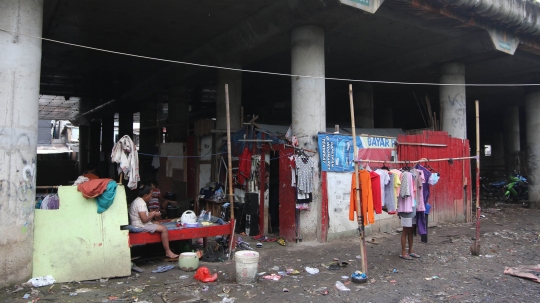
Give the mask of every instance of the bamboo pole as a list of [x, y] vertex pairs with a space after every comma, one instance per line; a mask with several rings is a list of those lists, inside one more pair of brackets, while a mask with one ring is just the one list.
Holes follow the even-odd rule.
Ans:
[[233, 171], [232, 166], [231, 138], [230, 130], [231, 132], [230, 121], [229, 96], [228, 84], [225, 84], [225, 91], [226, 109], [227, 141], [228, 163], [228, 180], [230, 211], [230, 224], [232, 224], [231, 229], [231, 233], [229, 241], [229, 250], [228, 248], [229, 255], [229, 259], [232, 259], [232, 247], [234, 240], [234, 195], [232, 181], [232, 175]]
[[361, 195], [360, 183], [358, 169], [358, 161], [355, 160], [358, 156], [358, 149], [356, 143], [355, 123], [352, 84], [350, 84], [349, 87], [350, 109], [351, 113], [351, 118], [352, 132], [353, 140], [354, 154], [353, 158], [355, 159], [354, 166], [355, 181], [356, 183], [355, 188], [356, 198], [355, 200], [358, 225], [358, 229], [360, 237], [360, 245], [361, 267], [362, 272], [367, 275], [367, 267], [366, 248], [364, 232], [364, 223], [362, 213], [361, 203], [360, 199]]
[[479, 102], [477, 99], [475, 102], [476, 124], [476, 175], [476, 232], [475, 241], [471, 250], [472, 255], [476, 256], [480, 254], [480, 217], [481, 213], [480, 202], [480, 145], [480, 136], [479, 113]]

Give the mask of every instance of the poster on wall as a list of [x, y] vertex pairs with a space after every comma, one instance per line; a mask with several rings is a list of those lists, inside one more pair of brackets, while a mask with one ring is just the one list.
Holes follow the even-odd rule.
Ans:
[[[320, 159], [322, 171], [333, 172], [350, 172], [354, 171], [354, 156], [353, 139], [351, 135], [320, 133], [318, 135], [318, 143]], [[356, 143], [358, 150], [358, 158], [363, 159], [387, 161], [391, 162], [395, 146], [396, 138], [373, 136], [357, 136]]]

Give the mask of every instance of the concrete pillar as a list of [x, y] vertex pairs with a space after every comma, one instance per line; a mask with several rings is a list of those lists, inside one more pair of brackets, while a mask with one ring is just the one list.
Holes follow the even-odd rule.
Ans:
[[505, 158], [504, 141], [504, 137], [502, 132], [492, 133], [492, 163], [494, 167], [492, 168], [503, 173], [504, 173], [505, 169], [505, 164], [504, 160]]
[[[41, 40], [20, 35], [0, 32], [0, 108], [0, 126], [2, 130], [0, 137], [0, 231], [0, 287], [5, 287], [9, 285], [28, 280], [32, 274], [35, 187], [36, 183], [36, 163], [38, 120], [38, 107], [41, 60]], [[0, 1], [0, 28], [40, 37], [42, 32], [43, 1], [19, 0]]]
[[509, 106], [504, 109], [504, 118], [503, 122], [504, 126], [504, 134], [505, 156], [506, 169], [509, 174], [513, 169], [516, 169], [514, 161], [514, 155], [520, 151], [520, 133], [519, 110], [519, 106]]
[[133, 141], [133, 113], [128, 111], [121, 111], [123, 112], [119, 112], [119, 116], [118, 135], [118, 140], [122, 138], [123, 136], [128, 135]]
[[168, 142], [187, 142], [187, 138], [189, 130], [189, 93], [186, 87], [177, 87], [170, 88], [168, 102], [167, 135], [168, 133]]
[[526, 95], [525, 100], [526, 124], [526, 132], [528, 160], [528, 164], [529, 200], [531, 204], [531, 208], [540, 209], [540, 91], [534, 91]]
[[[293, 134], [298, 137], [300, 147], [315, 151], [317, 150], [317, 132], [326, 131], [325, 88], [325, 80], [321, 79], [294, 77], [291, 78], [292, 86], [292, 124]], [[324, 29], [314, 26], [300, 26], [292, 31], [291, 40], [291, 74], [325, 77]], [[313, 181], [314, 182], [313, 201], [311, 206], [314, 211], [301, 213], [301, 233], [305, 239], [320, 239], [321, 207], [321, 181], [319, 177], [319, 155], [315, 154], [312, 159], [317, 163]]]
[[[229, 94], [229, 98], [230, 120], [231, 130], [236, 130], [242, 127], [241, 122], [242, 87], [242, 73], [237, 71], [225, 70], [220, 69], [218, 72], [218, 80], [216, 102], [216, 129], [226, 130], [226, 109], [225, 88], [225, 84], [228, 84]], [[237, 64], [226, 64], [225, 67], [236, 68], [241, 68], [241, 66]]]
[[357, 128], [374, 128], [374, 112], [373, 93], [373, 89], [372, 84], [368, 83], [363, 83], [359, 84], [353, 85], [354, 102], [355, 114], [355, 124]]
[[[89, 157], [88, 161], [94, 164], [98, 168], [99, 168], [100, 157], [101, 147], [101, 119], [97, 119], [91, 122], [90, 121], [89, 136], [89, 144], [88, 148], [89, 152]], [[99, 170], [98, 170], [98, 173], [102, 173]]]
[[112, 149], [114, 145], [114, 114], [110, 113], [106, 114], [102, 117], [102, 137], [101, 141], [102, 147], [102, 151], [104, 155], [103, 172], [102, 170], [103, 177], [115, 178], [114, 168], [111, 165], [111, 157], [110, 159]]
[[79, 143], [78, 162], [78, 166], [79, 174], [83, 174], [83, 173], [86, 169], [87, 165], [89, 161], [89, 129], [90, 129], [88, 125], [80, 125], [79, 128]]
[[444, 85], [439, 87], [441, 114], [441, 120], [442, 130], [448, 132], [449, 135], [455, 138], [467, 139], [466, 110], [466, 89], [464, 85], [465, 83], [465, 64], [455, 62], [442, 65], [440, 69], [440, 84], [457, 84], [455, 85]]

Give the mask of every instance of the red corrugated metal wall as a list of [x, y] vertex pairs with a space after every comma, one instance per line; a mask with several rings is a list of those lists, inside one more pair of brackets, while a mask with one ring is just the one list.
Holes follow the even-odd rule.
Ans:
[[[453, 160], [452, 165], [450, 161], [432, 162], [425, 163], [432, 167], [435, 171], [439, 172], [441, 177], [438, 183], [431, 188], [429, 201], [433, 208], [430, 214], [430, 221], [441, 222], [461, 222], [465, 221], [470, 222], [471, 217], [471, 160]], [[470, 156], [469, 141], [450, 137], [446, 132], [430, 131], [424, 131], [420, 134], [414, 135], [400, 135], [398, 138], [398, 160], [403, 161], [412, 161], [419, 160], [423, 158], [431, 159], [454, 158], [466, 157]], [[447, 146], [408, 145], [405, 143], [415, 143], [445, 145]]]

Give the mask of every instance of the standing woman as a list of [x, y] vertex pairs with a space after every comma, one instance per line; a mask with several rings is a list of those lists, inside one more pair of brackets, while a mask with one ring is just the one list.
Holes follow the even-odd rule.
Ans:
[[132, 202], [129, 211], [129, 215], [132, 226], [137, 228], [143, 232], [148, 232], [152, 233], [157, 232], [161, 233], [161, 240], [167, 257], [172, 258], [176, 258], [179, 256], [171, 251], [169, 246], [168, 231], [165, 226], [158, 224], [152, 223], [151, 220], [156, 219], [160, 219], [160, 211], [148, 211], [147, 204], [152, 197], [151, 189], [151, 185], [140, 185], [139, 190], [138, 197]]

